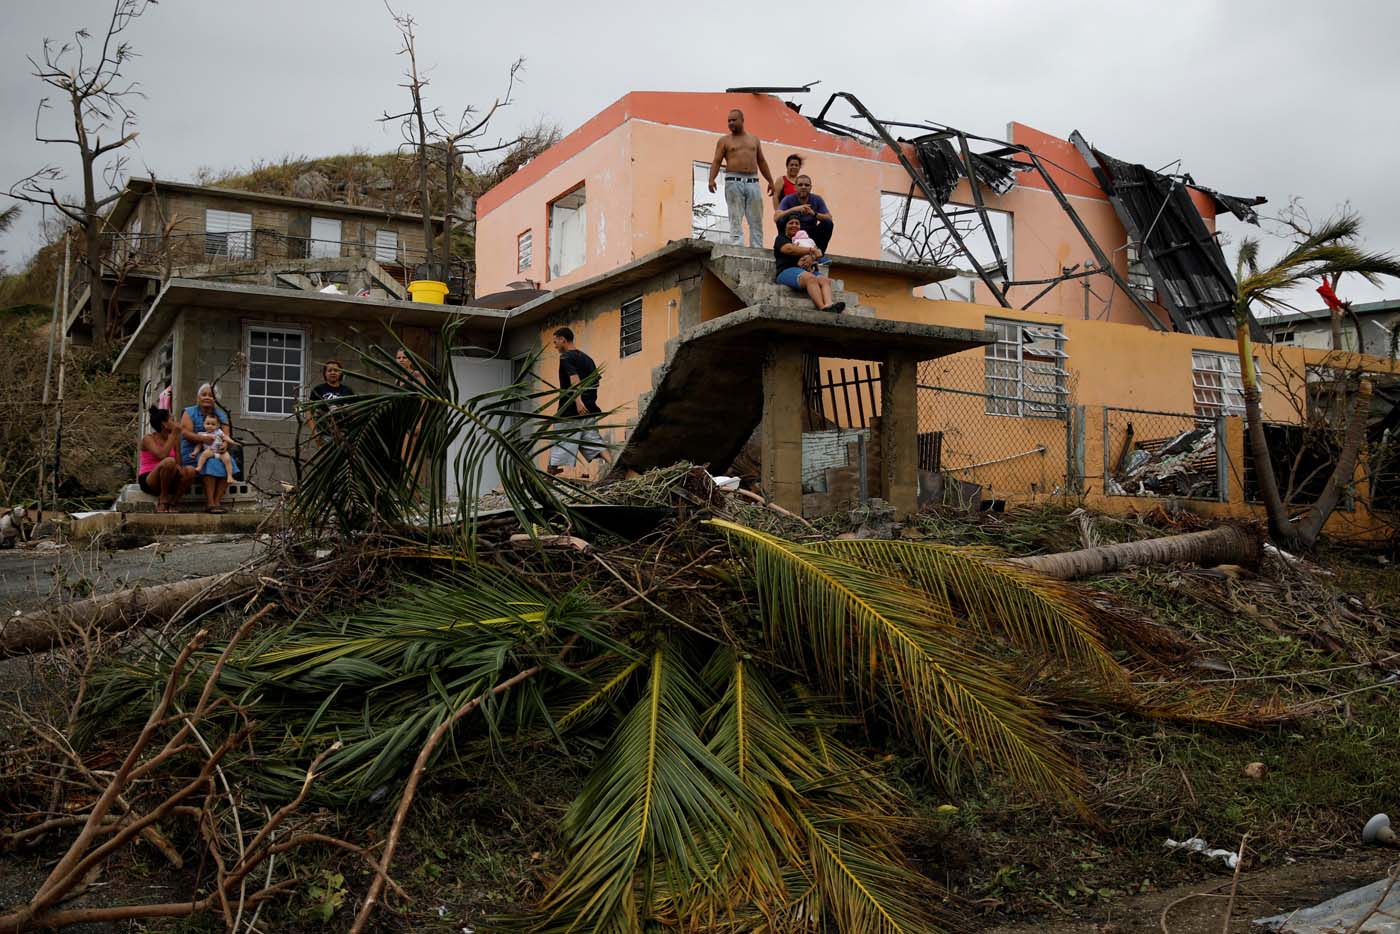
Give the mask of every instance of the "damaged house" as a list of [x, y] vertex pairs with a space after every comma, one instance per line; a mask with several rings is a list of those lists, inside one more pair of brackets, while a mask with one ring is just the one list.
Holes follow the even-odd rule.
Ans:
[[[659, 467], [682, 459], [747, 474], [780, 506], [814, 515], [879, 496], [904, 513], [932, 500], [974, 508], [1071, 493], [1111, 512], [1166, 498], [1211, 516], [1252, 513], [1231, 302], [1233, 273], [1214, 237], [1217, 216], [1249, 218], [1262, 199], [1230, 196], [1104, 153], [1076, 131], [1066, 139], [1014, 122], [1000, 141], [931, 123], [883, 122], [852, 95], [837, 94], [807, 116], [773, 94], [747, 89], [720, 93], [633, 92], [614, 102], [476, 201], [475, 297], [431, 308], [392, 297], [359, 299], [290, 292], [279, 284], [219, 283], [217, 299], [194, 296], [189, 283], [170, 278], [117, 365], [153, 381], [165, 356], [197, 361], [171, 372], [177, 397], [184, 398], [236, 348], [221, 346], [190, 358], [199, 325], [177, 323], [198, 302], [245, 332], [262, 321], [308, 332], [304, 367], [285, 382], [305, 393], [334, 342], [317, 337], [355, 314], [425, 328], [449, 319], [459, 322], [458, 347], [427, 346], [439, 365], [452, 367], [464, 396], [508, 382], [530, 356], [545, 350], [539, 378], [554, 380], [553, 330], [566, 324], [603, 371], [599, 394], [620, 470]], [[722, 191], [708, 192], [709, 163], [729, 109], [741, 108], [777, 177], [788, 154], [797, 154], [834, 217], [830, 272], [846, 314], [821, 314], [803, 297], [775, 283], [771, 250], [731, 245]], [[1337, 364], [1326, 349], [1270, 343], [1257, 329], [1266, 418], [1282, 427], [1307, 418], [1308, 369]], [[1380, 526], [1361, 507], [1335, 513], [1329, 529], [1367, 535]], [[250, 401], [251, 372], [230, 371], [224, 397]], [[1354, 354], [1348, 364], [1380, 375], [1394, 371], [1391, 360]], [[242, 409], [244, 419], [287, 422], [291, 415]], [[286, 475], [274, 452], [255, 469]], [[770, 203], [763, 209], [767, 242], [776, 234]]]

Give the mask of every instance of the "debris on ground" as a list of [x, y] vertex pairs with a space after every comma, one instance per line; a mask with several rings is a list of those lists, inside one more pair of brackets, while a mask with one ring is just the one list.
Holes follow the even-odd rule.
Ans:
[[1106, 482], [1107, 492], [1113, 495], [1212, 497], [1218, 490], [1218, 476], [1216, 434], [1213, 427], [1187, 430], [1169, 439], [1151, 440], [1138, 440]]
[[1188, 853], [1197, 853], [1207, 859], [1218, 859], [1224, 862], [1225, 866], [1230, 869], [1234, 869], [1238, 864], [1238, 854], [1232, 851], [1216, 848], [1211, 848], [1205, 839], [1198, 837], [1192, 837], [1182, 841], [1178, 841], [1168, 838], [1164, 844], [1165, 848], [1171, 850], [1182, 850]]
[[1363, 887], [1352, 890], [1315, 906], [1254, 921], [1254, 925], [1277, 934], [1335, 934], [1339, 932], [1365, 932], [1369, 934], [1400, 934], [1400, 886], [1396, 886], [1396, 874], [1393, 870], [1389, 876]]

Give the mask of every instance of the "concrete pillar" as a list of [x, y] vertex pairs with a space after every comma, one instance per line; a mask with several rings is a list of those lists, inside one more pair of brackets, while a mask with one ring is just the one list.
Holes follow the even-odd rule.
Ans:
[[802, 351], [798, 345], [784, 342], [769, 344], [765, 357], [762, 378], [763, 401], [762, 436], [762, 475], [764, 492], [769, 499], [782, 507], [800, 515], [802, 510]]
[[882, 395], [879, 440], [881, 459], [881, 482], [883, 498], [894, 508], [896, 519], [902, 519], [917, 512], [918, 478], [917, 434], [918, 430], [917, 393], [917, 360], [908, 354], [892, 354], [883, 362], [881, 380]]

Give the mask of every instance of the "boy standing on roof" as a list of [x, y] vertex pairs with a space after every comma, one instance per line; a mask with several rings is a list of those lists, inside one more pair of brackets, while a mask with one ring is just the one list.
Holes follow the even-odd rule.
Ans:
[[731, 243], [742, 244], [742, 223], [747, 217], [750, 247], [763, 247], [762, 217], [765, 194], [759, 187], [759, 174], [767, 181], [767, 197], [774, 193], [774, 183], [758, 138], [745, 131], [743, 112], [736, 108], [728, 112], [727, 123], [729, 132], [718, 140], [709, 175], [708, 188], [710, 192], [716, 192], [716, 179], [723, 164], [725, 171], [725, 197], [729, 221]]

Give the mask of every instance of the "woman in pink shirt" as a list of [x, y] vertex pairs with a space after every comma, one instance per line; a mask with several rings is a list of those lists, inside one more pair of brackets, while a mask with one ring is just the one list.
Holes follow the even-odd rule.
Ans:
[[152, 407], [148, 411], [152, 431], [142, 437], [139, 453], [138, 484], [143, 491], [158, 498], [157, 513], [172, 513], [178, 511], [176, 504], [187, 492], [196, 476], [195, 468], [181, 465], [178, 458], [178, 443], [180, 436], [180, 425], [172, 418], [169, 409]]

